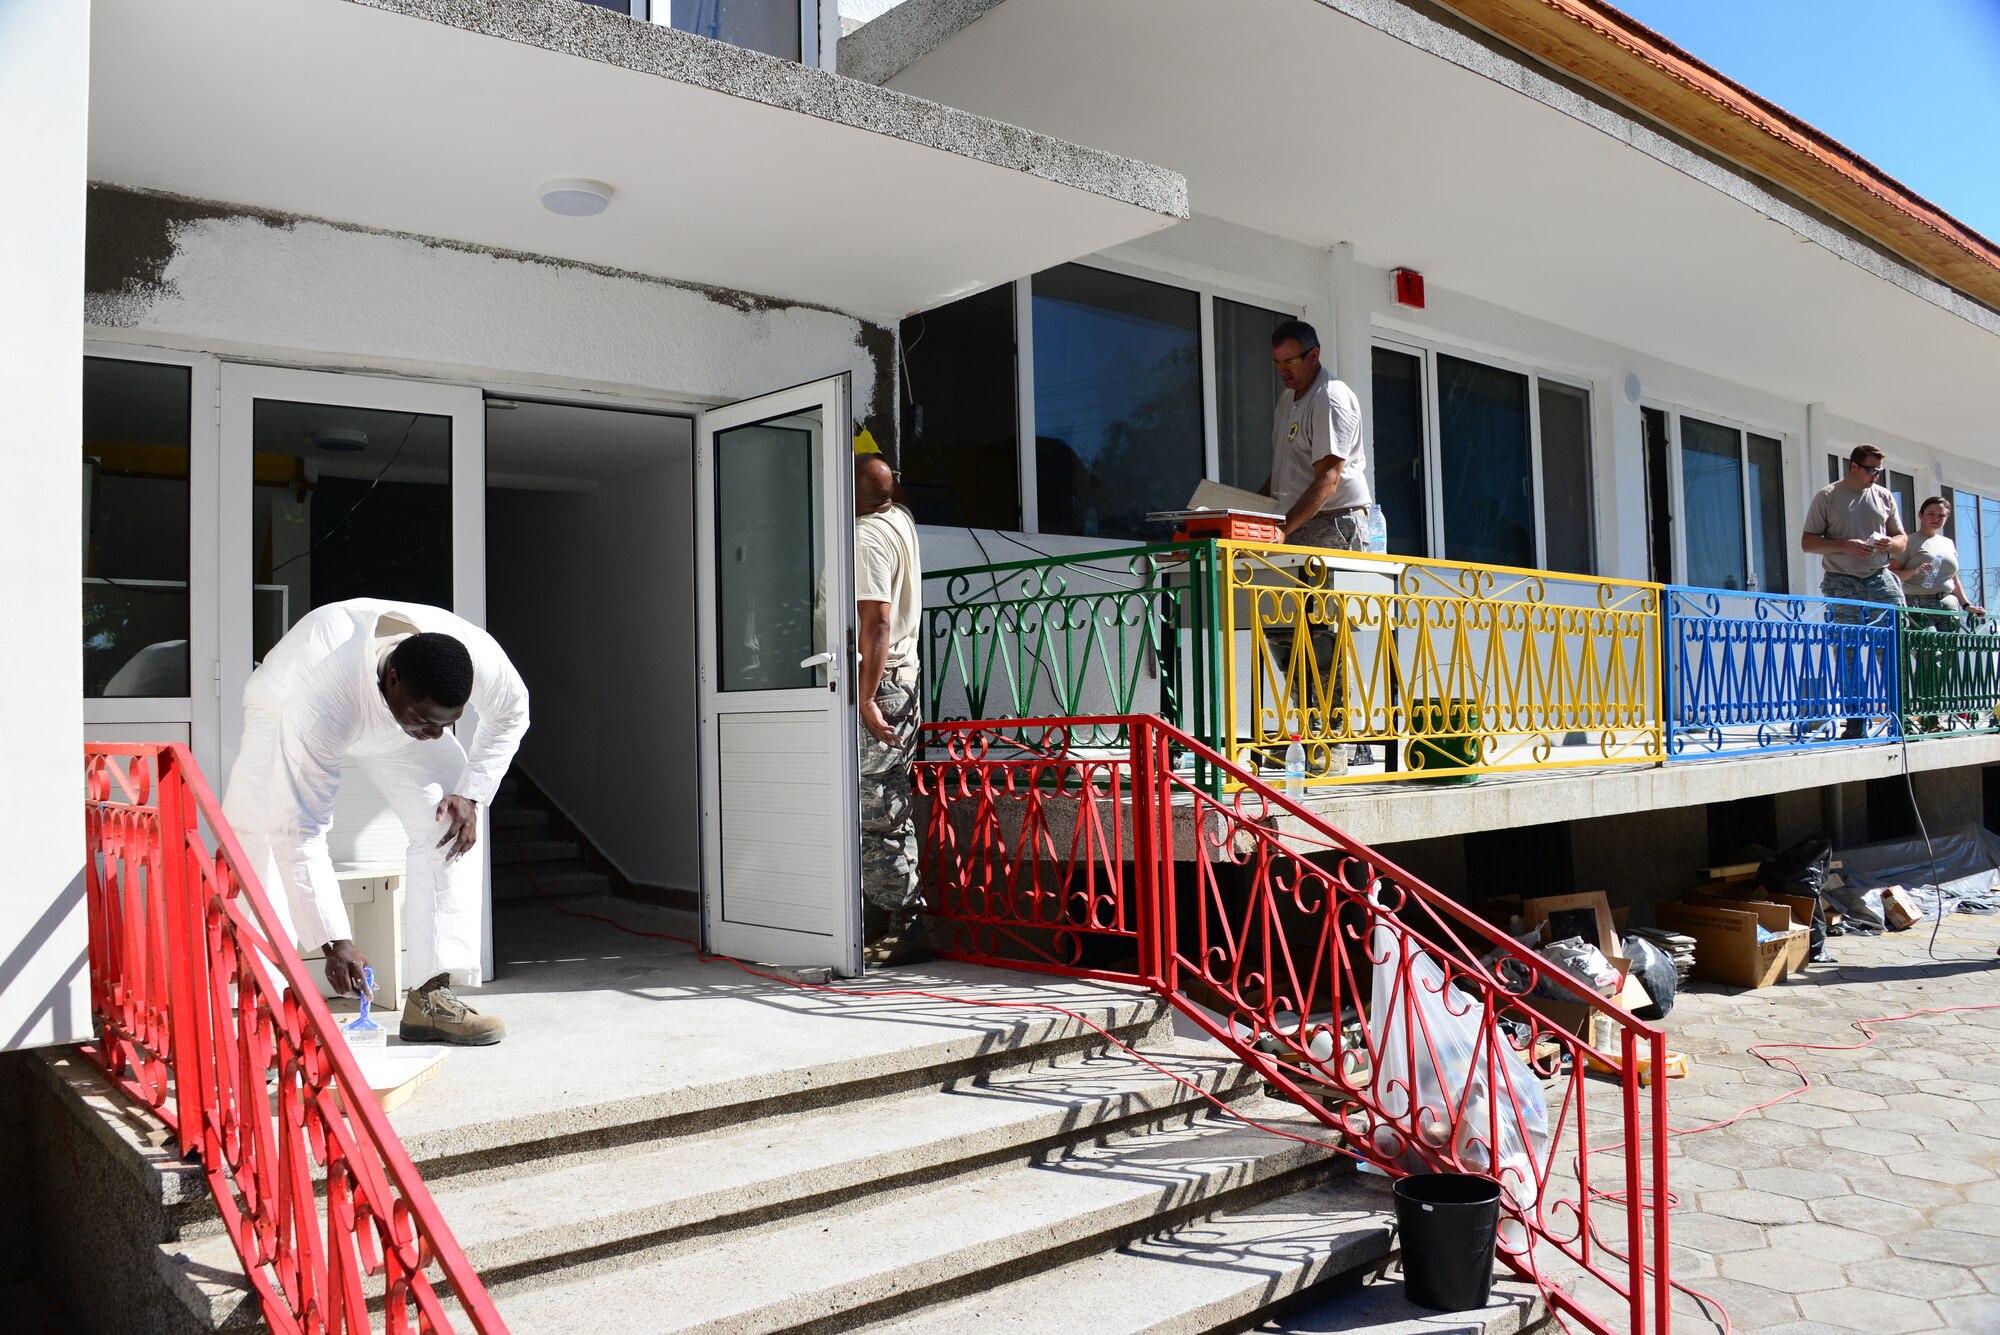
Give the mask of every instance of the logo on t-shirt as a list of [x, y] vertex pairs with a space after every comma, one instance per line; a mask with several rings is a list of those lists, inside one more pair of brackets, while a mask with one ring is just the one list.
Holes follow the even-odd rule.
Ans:
[[1291, 440], [1296, 438], [1299, 428], [1299, 424], [1295, 422], [1289, 425], [1287, 433], [1287, 439]]

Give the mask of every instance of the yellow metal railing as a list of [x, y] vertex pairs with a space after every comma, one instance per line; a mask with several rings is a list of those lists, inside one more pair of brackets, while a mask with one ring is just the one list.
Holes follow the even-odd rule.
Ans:
[[[1444, 561], [1266, 544], [1219, 543], [1223, 737], [1231, 760], [1252, 771], [1279, 772], [1294, 734], [1307, 754], [1308, 785], [1467, 777], [1478, 772], [1656, 762], [1663, 759], [1660, 663], [1662, 590], [1659, 584]], [[1346, 747], [1376, 746], [1376, 765], [1345, 773]]]

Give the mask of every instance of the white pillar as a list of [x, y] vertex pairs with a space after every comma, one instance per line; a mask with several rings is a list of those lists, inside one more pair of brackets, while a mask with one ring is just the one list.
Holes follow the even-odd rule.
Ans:
[[6, 414], [0, 445], [0, 571], [4, 571], [8, 653], [0, 657], [0, 955], [0, 1049], [75, 1041], [89, 1034], [82, 833], [80, 580], [81, 376], [89, 15], [86, 0], [0, 0], [0, 162], [0, 178], [9, 181], [11, 203], [0, 215], [0, 399]]

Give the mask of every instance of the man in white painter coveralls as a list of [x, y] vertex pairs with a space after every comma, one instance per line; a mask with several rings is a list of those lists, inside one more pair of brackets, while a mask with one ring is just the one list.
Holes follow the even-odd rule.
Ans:
[[[327, 981], [337, 994], [358, 994], [367, 962], [356, 948], [326, 841], [344, 765], [360, 768], [388, 801], [408, 835], [405, 940], [412, 977], [426, 980], [409, 994], [399, 1034], [406, 1041], [478, 1046], [498, 1043], [506, 1032], [499, 1018], [473, 1011], [453, 990], [480, 985], [482, 885], [479, 863], [464, 856], [476, 844], [479, 807], [491, 801], [529, 723], [528, 694], [519, 674], [490, 634], [445, 610], [419, 604], [357, 599], [319, 607], [302, 618], [267, 655], [244, 689], [244, 735], [222, 806], [286, 931], [305, 949], [323, 948]], [[451, 732], [469, 701], [478, 716], [469, 749]]]

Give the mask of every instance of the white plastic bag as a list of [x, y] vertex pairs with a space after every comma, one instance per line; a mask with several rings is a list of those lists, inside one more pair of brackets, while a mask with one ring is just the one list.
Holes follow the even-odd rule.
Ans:
[[[1496, 1024], [1482, 1045], [1480, 1002], [1447, 981], [1441, 966], [1427, 951], [1411, 948], [1402, 935], [1380, 925], [1371, 929], [1368, 955], [1374, 967], [1369, 1025], [1375, 1042], [1374, 1094], [1379, 1116], [1371, 1134], [1376, 1156], [1406, 1172], [1461, 1171], [1495, 1177], [1520, 1209], [1532, 1209], [1538, 1194], [1535, 1166], [1542, 1160], [1548, 1141], [1547, 1111], [1541, 1084]], [[1502, 1087], [1494, 1091], [1489, 1071]]]

